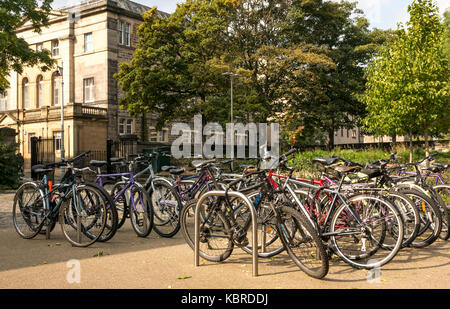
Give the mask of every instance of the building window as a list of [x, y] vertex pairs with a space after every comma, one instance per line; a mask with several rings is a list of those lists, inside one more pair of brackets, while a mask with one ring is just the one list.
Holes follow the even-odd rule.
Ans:
[[54, 57], [59, 56], [59, 41], [55, 40], [56, 41], [52, 41], [52, 56]]
[[0, 94], [0, 111], [6, 111], [7, 109], [7, 93], [6, 91], [2, 94]]
[[60, 101], [59, 100], [60, 84], [59, 79], [56, 75], [53, 75], [52, 80], [52, 86], [53, 92], [52, 90], [53, 96], [53, 106], [55, 106], [59, 105]]
[[60, 152], [61, 150], [61, 132], [59, 131], [53, 133], [54, 144], [55, 152]]
[[38, 43], [37, 45], [36, 43], [36, 51], [38, 52], [42, 52], [43, 48], [43, 44], [42, 43]]
[[131, 25], [128, 23], [123, 22], [119, 21], [118, 26], [119, 44], [122, 45], [130, 46], [130, 31]]
[[125, 119], [120, 119], [119, 124], [119, 134], [121, 135], [125, 134]]
[[29, 107], [29, 83], [27, 78], [24, 78], [22, 83], [23, 91], [23, 107], [24, 109], [28, 109]]
[[347, 138], [349, 138], [349, 130], [347, 128]]
[[132, 134], [132, 119], [128, 119], [126, 123], [126, 133], [128, 134]]
[[166, 130], [161, 130], [158, 135], [160, 143], [161, 142], [167, 142], [168, 140], [168, 133], [167, 135], [168, 131]]
[[87, 103], [94, 102], [94, 78], [87, 78], [89, 79], [84, 79], [84, 102]]
[[352, 138], [355, 139], [356, 139], [357, 135], [357, 131], [355, 130], [353, 130], [352, 133]]
[[345, 136], [344, 135], [343, 132], [343, 128], [341, 128], [341, 137]]
[[43, 89], [44, 87], [44, 83], [42, 75], [39, 75], [37, 79], [37, 103], [37, 108], [39, 108], [43, 106], [44, 98], [44, 93]]
[[124, 23], [120, 22], [118, 24], [118, 30], [119, 40], [119, 44], [122, 45], [123, 43], [123, 24]]
[[125, 24], [125, 37], [124, 44], [128, 46], [130, 46], [130, 24], [126, 23]]
[[88, 33], [84, 35], [84, 42], [85, 52], [89, 52], [93, 51], [93, 38], [92, 33]]

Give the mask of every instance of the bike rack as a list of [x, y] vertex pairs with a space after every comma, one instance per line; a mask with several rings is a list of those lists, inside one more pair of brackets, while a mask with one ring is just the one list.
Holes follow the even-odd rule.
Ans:
[[212, 196], [224, 196], [226, 195], [232, 197], [240, 198], [246, 203], [250, 210], [252, 218], [252, 234], [253, 232], [252, 243], [253, 248], [252, 257], [252, 269], [254, 277], [258, 276], [258, 257], [257, 222], [257, 218], [256, 211], [254, 207], [248, 198], [243, 194], [239, 192], [233, 191], [209, 191], [201, 196], [198, 201], [196, 205], [195, 214], [194, 221], [195, 219], [195, 229], [194, 252], [195, 266], [198, 267], [200, 262], [199, 247], [200, 237], [199, 232], [200, 224], [199, 220], [200, 216], [200, 207], [205, 199]]

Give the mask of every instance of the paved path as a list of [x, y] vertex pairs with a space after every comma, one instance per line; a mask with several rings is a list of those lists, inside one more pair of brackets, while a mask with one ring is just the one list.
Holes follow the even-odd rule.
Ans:
[[[218, 288], [222, 289], [239, 288], [247, 289], [322, 288], [352, 289], [361, 288], [402, 288], [409, 289], [422, 288], [427, 289], [450, 288], [450, 242], [439, 241], [424, 249], [405, 249], [390, 263], [382, 268], [381, 278], [378, 283], [369, 283], [366, 279], [367, 271], [354, 269], [337, 260], [331, 262], [330, 271], [325, 280], [315, 280], [307, 276], [293, 265], [285, 252], [271, 260], [260, 259], [259, 277], [252, 277], [251, 257], [237, 248], [228, 260], [221, 264], [202, 261], [200, 267], [194, 267], [193, 251], [186, 245], [180, 233], [171, 239], [163, 239], [153, 233], [146, 239], [136, 237], [128, 222], [109, 243], [97, 243], [87, 248], [73, 248], [65, 241], [58, 225], [49, 241], [40, 235], [31, 240], [21, 239], [12, 227], [10, 211], [12, 203], [13, 194], [0, 194], [0, 288], [144, 288], [165, 289]], [[67, 262], [72, 259], [79, 259], [81, 267], [81, 283], [69, 284], [66, 279], [68, 271]]]

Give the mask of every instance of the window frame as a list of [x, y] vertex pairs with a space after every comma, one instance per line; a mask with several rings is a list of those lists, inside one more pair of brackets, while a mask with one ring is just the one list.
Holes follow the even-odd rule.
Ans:
[[38, 52], [42, 52], [43, 50], [43, 43], [37, 43], [36, 46], [36, 51]]
[[25, 109], [25, 110], [30, 108], [30, 100], [29, 79], [26, 77], [22, 79], [22, 97], [23, 109]]
[[[93, 42], [93, 33], [91, 32], [84, 34], [84, 52], [90, 52], [94, 51]], [[87, 41], [87, 38], [90, 37], [90, 41]], [[89, 46], [90, 46], [90, 49], [86, 48]]]
[[36, 80], [36, 108], [39, 108], [43, 106], [44, 104], [44, 80], [42, 75], [38, 75], [37, 79]]
[[126, 122], [126, 124], [125, 128], [126, 134], [133, 134], [133, 120], [131, 119], [127, 119]]
[[[83, 81], [83, 102], [86, 103], [91, 103], [95, 102], [95, 82], [94, 77], [90, 77], [88, 78], [84, 78]], [[88, 81], [92, 81], [92, 84], [87, 84]], [[87, 95], [89, 92], [89, 100]]]
[[[52, 106], [60, 106], [60, 89], [61, 89], [58, 76], [55, 75], [55, 72], [52, 76]], [[56, 89], [57, 90], [56, 95], [55, 94]]]
[[130, 23], [122, 21], [119, 21], [118, 24], [118, 31], [119, 41], [119, 45], [126, 46], [131, 46], [131, 32], [132, 26]]
[[124, 135], [126, 130], [126, 119], [122, 118], [120, 119], [119, 120], [119, 135]]
[[2, 95], [0, 92], [0, 111], [7, 111], [8, 109], [8, 93], [6, 90]]
[[[61, 152], [62, 140], [62, 136], [61, 131], [53, 131], [54, 149], [55, 153], [59, 153]], [[59, 146], [59, 147], [56, 146], [60, 145]], [[57, 142], [58, 141], [60, 142]]]
[[59, 40], [53, 40], [51, 44], [52, 44], [52, 56], [54, 57], [58, 57], [59, 55]]

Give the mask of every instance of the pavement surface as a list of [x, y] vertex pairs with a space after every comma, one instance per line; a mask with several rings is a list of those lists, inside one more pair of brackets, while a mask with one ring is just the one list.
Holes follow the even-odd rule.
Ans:
[[[370, 282], [366, 279], [367, 271], [354, 269], [337, 259], [330, 262], [330, 272], [324, 280], [318, 280], [308, 277], [293, 264], [285, 252], [272, 259], [259, 259], [259, 277], [252, 277], [252, 257], [239, 249], [235, 249], [229, 259], [222, 263], [213, 263], [202, 260], [199, 267], [194, 267], [194, 253], [184, 240], [181, 233], [170, 239], [161, 238], [153, 232], [146, 238], [137, 238], [128, 221], [108, 243], [96, 243], [87, 248], [72, 247], [64, 238], [58, 224], [48, 241], [43, 234], [31, 240], [22, 239], [13, 228], [11, 214], [13, 194], [0, 194], [0, 288], [70, 288], [183, 289], [330, 289], [450, 289], [450, 242], [438, 241], [424, 249], [403, 249], [391, 263], [382, 267], [381, 276], [377, 282]], [[67, 279], [74, 267], [69, 261], [78, 259], [80, 267], [80, 283], [69, 283]]]

